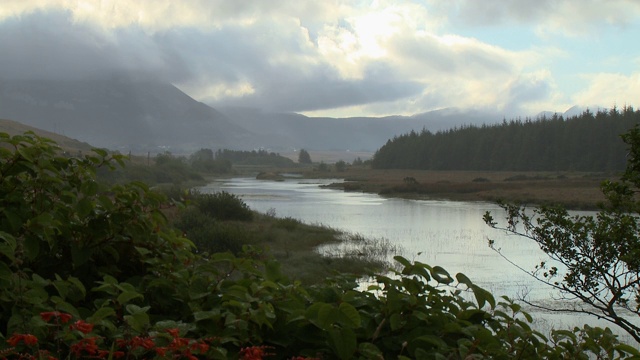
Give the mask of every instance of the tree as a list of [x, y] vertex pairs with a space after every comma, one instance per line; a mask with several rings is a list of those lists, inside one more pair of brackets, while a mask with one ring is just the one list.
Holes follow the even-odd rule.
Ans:
[[341, 160], [337, 162], [336, 162], [334, 166], [335, 166], [336, 171], [340, 172], [344, 172], [346, 169], [347, 165], [345, 161]]
[[310, 155], [305, 149], [301, 149], [299, 152], [298, 161], [301, 164], [311, 164], [312, 162]]
[[[560, 291], [566, 299], [577, 300], [572, 306], [550, 309], [556, 311], [564, 311], [589, 314], [616, 324], [640, 343], [640, 325], [637, 320], [640, 314], [640, 200], [637, 195], [640, 191], [640, 127], [636, 126], [621, 137], [630, 148], [627, 157], [627, 167], [619, 182], [603, 181], [602, 190], [607, 199], [596, 216], [570, 216], [566, 209], [559, 207], [542, 207], [529, 211], [524, 207], [511, 204], [501, 205], [506, 212], [506, 226], [495, 221], [488, 211], [483, 218], [489, 226], [532, 240], [558, 264], [541, 263], [530, 272], [531, 276]], [[542, 308], [549, 307], [522, 299], [528, 304]], [[490, 240], [489, 245], [496, 250], [494, 241]], [[632, 313], [632, 318], [624, 316], [624, 312]]]

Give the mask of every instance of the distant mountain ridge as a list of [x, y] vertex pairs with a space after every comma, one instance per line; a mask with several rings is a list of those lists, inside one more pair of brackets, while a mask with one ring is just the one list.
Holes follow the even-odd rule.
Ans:
[[412, 131], [420, 131], [425, 128], [433, 132], [471, 124], [496, 123], [503, 119], [495, 114], [479, 112], [467, 112], [454, 109], [441, 110], [410, 116], [364, 117], [337, 118], [321, 117], [309, 117], [294, 113], [281, 113], [267, 112], [251, 108], [230, 108], [220, 107], [219, 111], [239, 125], [258, 135], [256, 141], [264, 146], [282, 150], [288, 147], [297, 149], [301, 148], [317, 150], [355, 150], [374, 151], [396, 136]]
[[144, 150], [163, 148], [197, 149], [203, 147], [217, 147], [235, 144], [249, 135], [247, 131], [233, 124], [223, 115], [212, 108], [191, 98], [172, 85], [158, 82], [144, 82], [113, 79], [107, 80], [64, 81], [38, 80], [0, 80], [0, 117], [14, 120], [35, 127], [81, 140], [96, 146], [113, 149]]
[[304, 148], [310, 150], [334, 150], [375, 151], [389, 140], [406, 133], [425, 129], [435, 132], [465, 125], [502, 122], [503, 117], [497, 113], [446, 109], [408, 116], [336, 118], [310, 117], [294, 113], [277, 113], [248, 108], [213, 108], [192, 98], [173, 85], [159, 82], [134, 80], [125, 77], [76, 81], [32, 80], [0, 80], [0, 118], [11, 119], [27, 125], [87, 142], [94, 146], [137, 153], [171, 151], [175, 153], [190, 153], [202, 148], [243, 150], [262, 149], [279, 152]]

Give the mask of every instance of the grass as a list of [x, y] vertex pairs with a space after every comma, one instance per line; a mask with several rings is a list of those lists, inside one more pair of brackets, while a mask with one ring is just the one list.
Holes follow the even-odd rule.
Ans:
[[[363, 276], [373, 272], [383, 272], [389, 267], [387, 255], [395, 252], [395, 247], [388, 243], [380, 240], [368, 240], [356, 235], [350, 235], [326, 226], [307, 224], [290, 217], [279, 218], [274, 215], [254, 212], [252, 221], [223, 221], [219, 232], [211, 235], [211, 241], [222, 242], [228, 246], [231, 251], [238, 250], [245, 244], [261, 249], [265, 256], [277, 260], [281, 265], [282, 271], [289, 279], [309, 284], [320, 283], [332, 274], [343, 273]], [[175, 220], [180, 216], [177, 209], [173, 213], [166, 212], [167, 216]]]
[[[292, 280], [297, 280], [307, 283], [316, 283], [325, 279], [329, 274], [338, 273], [348, 273], [361, 276], [367, 274], [371, 271], [380, 271], [388, 268], [387, 255], [397, 250], [389, 244], [381, 241], [368, 240], [356, 235], [346, 234], [338, 230], [325, 226], [306, 224], [292, 218], [278, 218], [272, 215], [264, 214], [256, 214], [253, 221], [245, 225], [245, 230], [249, 232], [249, 244], [263, 247], [266, 252], [280, 262], [284, 273], [288, 275]], [[355, 252], [355, 245], [360, 250]]]

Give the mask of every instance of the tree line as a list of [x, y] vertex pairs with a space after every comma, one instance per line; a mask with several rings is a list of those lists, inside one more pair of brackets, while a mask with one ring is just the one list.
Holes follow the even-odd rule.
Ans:
[[626, 159], [625, 144], [619, 139], [621, 135], [640, 122], [640, 111], [629, 106], [619, 109], [615, 107], [609, 109], [599, 110], [595, 113], [587, 110], [580, 115], [567, 118], [557, 114], [550, 117], [543, 116], [534, 120], [528, 118], [505, 121], [499, 124], [478, 126], [470, 125], [433, 133], [424, 129], [419, 133], [414, 131], [392, 138], [375, 153], [372, 162], [372, 167], [382, 169], [467, 170], [516, 171], [620, 171], [625, 168]]
[[260, 149], [261, 150], [244, 151], [240, 150], [218, 149], [215, 154], [215, 160], [226, 160], [230, 161], [234, 164], [241, 165], [261, 165], [284, 166], [291, 166], [295, 164], [294, 161], [279, 154]]

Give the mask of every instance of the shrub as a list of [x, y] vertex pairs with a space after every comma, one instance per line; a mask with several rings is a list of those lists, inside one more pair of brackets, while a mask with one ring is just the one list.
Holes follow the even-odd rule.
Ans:
[[238, 196], [223, 191], [212, 194], [194, 194], [193, 199], [194, 204], [202, 213], [215, 219], [222, 220], [252, 221], [253, 213], [249, 207]]

